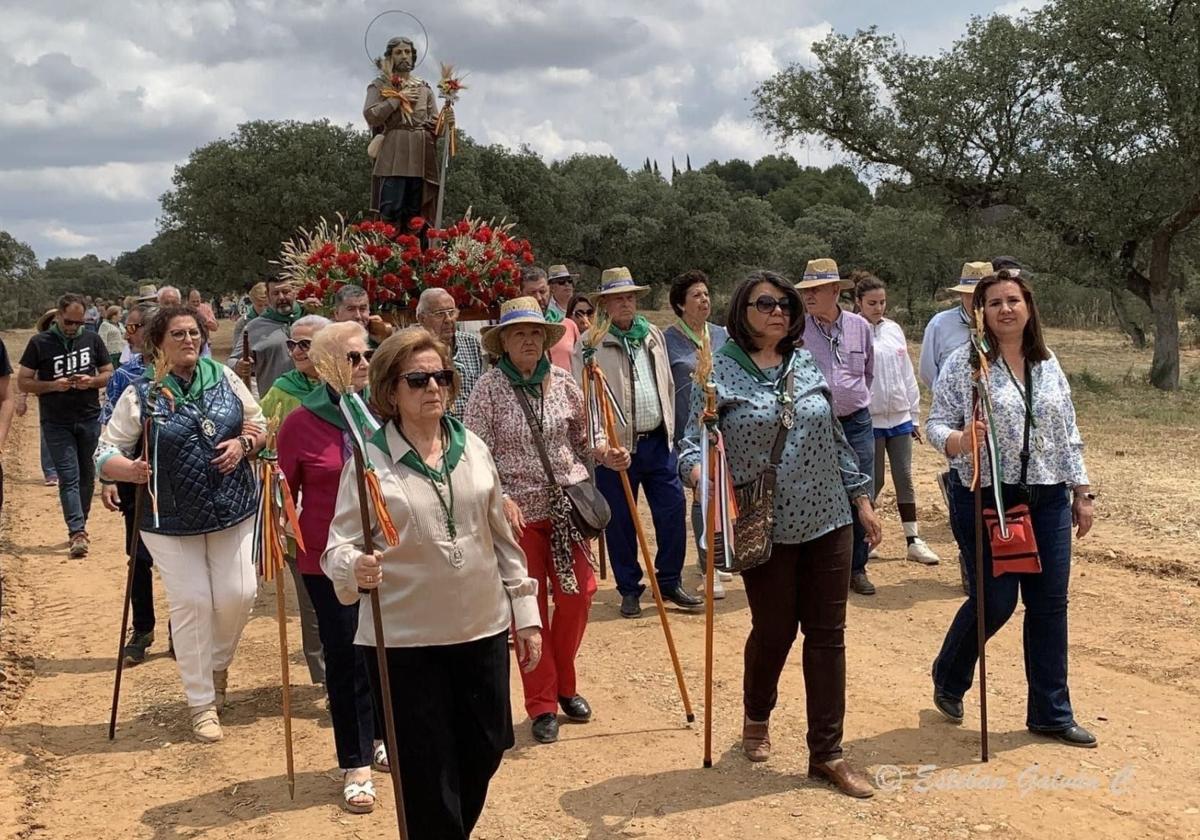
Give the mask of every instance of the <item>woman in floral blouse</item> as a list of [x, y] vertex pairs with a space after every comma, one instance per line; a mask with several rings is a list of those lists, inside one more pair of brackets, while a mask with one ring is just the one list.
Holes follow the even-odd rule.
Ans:
[[[570, 523], [568, 503], [547, 474], [537, 448], [544, 446], [559, 486], [572, 486], [589, 478], [590, 453], [582, 393], [569, 372], [550, 364], [546, 352], [564, 335], [562, 324], [547, 324], [535, 298], [521, 297], [504, 304], [498, 325], [483, 332], [483, 347], [500, 362], [480, 377], [468, 403], [463, 422], [487, 444], [495, 461], [503, 487], [505, 513], [527, 558], [529, 576], [539, 582], [538, 601], [547, 652], [536, 669], [522, 675], [526, 710], [532, 722], [533, 737], [542, 744], [558, 740], [558, 706], [572, 722], [587, 722], [591, 716], [590, 704], [577, 693], [574, 661], [585, 631], [592, 598], [596, 590], [589, 544]], [[598, 452], [602, 464], [616, 470], [629, 466], [629, 455], [621, 449]], [[553, 592], [554, 608], [552, 618], [548, 610], [548, 591]], [[530, 409], [532, 426], [522, 402]]]
[[[984, 539], [984, 611], [986, 635], [993, 636], [1012, 616], [1020, 593], [1025, 605], [1023, 643], [1028, 687], [1027, 728], [1073, 746], [1096, 747], [1096, 737], [1075, 722], [1067, 684], [1067, 610], [1072, 524], [1081, 538], [1090, 530], [1093, 519], [1093, 503], [1068, 382], [1055, 356], [1046, 348], [1031, 288], [1018, 274], [1001, 271], [980, 281], [973, 295], [973, 310], [983, 310], [991, 367], [989, 388], [999, 449], [1005, 504], [1028, 503], [1042, 569], [1039, 573], [1005, 574], [993, 578], [989, 543]], [[963, 483], [949, 488], [956, 498], [951, 506], [961, 531], [968, 568], [974, 567], [975, 529], [970, 432], [968, 428], [973, 412], [971, 350], [969, 344], [952, 353], [938, 377], [926, 430], [930, 443], [950, 458]], [[969, 579], [969, 597], [956, 614], [933, 666], [934, 702], [939, 711], [956, 724], [963, 720], [963, 696], [970, 687], [977, 657], [977, 596], [973, 574]], [[1030, 422], [1028, 461], [1022, 481], [1025, 424]], [[992, 486], [991, 470], [985, 458], [980, 479], [985, 488]]]
[[[778, 698], [778, 680], [799, 629], [803, 634], [803, 669], [807, 706], [809, 775], [829, 781], [847, 795], [862, 798], [873, 796], [873, 787], [842, 758], [846, 670], [844, 630], [852, 553], [851, 504], [856, 506], [872, 547], [879, 542], [880, 528], [868, 493], [869, 477], [858, 472], [857, 461], [834, 414], [828, 384], [808, 351], [800, 349], [804, 321], [799, 292], [779, 274], [762, 270], [749, 275], [733, 293], [726, 322], [730, 339], [712, 359], [720, 430], [725, 439], [729, 470], [735, 487], [755, 481], [767, 467], [781, 423], [791, 414], [778, 467], [772, 554], [768, 561], [742, 573], [753, 624], [745, 648], [743, 751], [751, 761], [766, 761], [770, 754], [769, 718]], [[680, 476], [694, 488], [700, 479], [699, 415], [704, 397], [702, 389], [693, 389], [689, 426], [680, 447]]]

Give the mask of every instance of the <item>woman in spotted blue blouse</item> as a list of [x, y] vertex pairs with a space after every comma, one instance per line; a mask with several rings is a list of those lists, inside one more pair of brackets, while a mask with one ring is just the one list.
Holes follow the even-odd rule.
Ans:
[[[872, 547], [880, 541], [880, 527], [868, 493], [869, 478], [858, 471], [855, 457], [831, 408], [829, 387], [808, 351], [800, 349], [803, 317], [799, 293], [779, 274], [763, 271], [750, 274], [734, 291], [727, 318], [729, 341], [713, 357], [713, 372], [721, 431], [725, 439], [730, 473], [735, 486], [753, 481], [766, 469], [785, 405], [791, 401], [795, 423], [786, 433], [777, 479], [772, 555], [766, 563], [742, 573], [753, 624], [745, 646], [743, 751], [751, 761], [764, 761], [770, 756], [769, 717], [776, 703], [779, 678], [798, 629], [803, 633], [803, 668], [806, 696], [810, 777], [823, 778], [851, 797], [872, 797], [873, 787], [842, 758], [846, 674], [844, 631], [852, 552], [851, 504], [856, 505]], [[679, 475], [693, 487], [699, 482], [699, 415], [704, 397], [701, 389], [693, 389], [689, 426], [680, 445]], [[791, 373], [791, 394], [785, 391]]]
[[[1027, 688], [1027, 729], [1073, 746], [1096, 747], [1096, 737], [1075, 721], [1067, 683], [1068, 639], [1067, 611], [1072, 529], [1082, 538], [1093, 525], [1093, 503], [1068, 381], [1055, 356], [1046, 348], [1031, 288], [1019, 275], [1001, 271], [980, 281], [972, 297], [975, 311], [982, 309], [991, 365], [990, 388], [1005, 504], [1028, 503], [1042, 569], [1039, 573], [992, 575], [990, 547], [984, 540], [984, 615], [986, 636], [993, 636], [1014, 613], [1019, 593], [1025, 605], [1023, 641]], [[962, 482], [948, 489], [955, 494], [954, 509], [969, 569], [974, 565], [975, 528], [969, 429], [972, 413], [972, 373], [969, 346], [962, 347], [949, 357], [937, 380], [926, 428], [929, 443], [949, 457]], [[955, 724], [963, 721], [963, 696], [970, 687], [977, 657], [977, 597], [974, 575], [969, 577], [969, 599], [959, 608], [932, 668], [935, 707]], [[981, 467], [981, 483], [986, 489], [992, 486], [991, 468], [985, 459]], [[1023, 479], [1022, 458], [1027, 421], [1030, 444]]]

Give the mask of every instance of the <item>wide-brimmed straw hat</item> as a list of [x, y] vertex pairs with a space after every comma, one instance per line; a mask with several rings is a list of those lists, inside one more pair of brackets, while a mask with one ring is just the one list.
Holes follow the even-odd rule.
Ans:
[[947, 291], [958, 293], [969, 294], [973, 293], [980, 280], [994, 273], [992, 263], [980, 261], [964, 263], [961, 271], [959, 284], [953, 287], [948, 287]]
[[558, 279], [568, 279], [575, 280], [580, 275], [569, 271], [566, 265], [558, 264], [550, 266], [548, 270], [548, 280], [552, 282]]
[[496, 325], [481, 330], [481, 341], [484, 349], [493, 356], [498, 357], [505, 355], [500, 336], [505, 328], [518, 324], [535, 324], [543, 327], [545, 331], [543, 350], [548, 350], [561, 340], [566, 331], [564, 323], [552, 324], [547, 322], [539, 304], [535, 298], [527, 296], [512, 299], [502, 304], [499, 320]]
[[639, 297], [651, 289], [647, 286], [638, 285], [633, 279], [631, 273], [627, 267], [616, 267], [607, 269], [602, 272], [599, 290], [592, 294], [592, 301], [594, 306], [604, 296], [622, 294], [630, 292], [636, 293]]
[[149, 302], [157, 300], [157, 287], [153, 284], [141, 284], [138, 289], [137, 302], [142, 303]]
[[837, 284], [839, 288], [845, 290], [853, 288], [853, 280], [841, 279], [837, 263], [831, 258], [821, 258], [808, 261], [802, 280], [794, 286], [797, 290], [802, 290], [832, 284]]

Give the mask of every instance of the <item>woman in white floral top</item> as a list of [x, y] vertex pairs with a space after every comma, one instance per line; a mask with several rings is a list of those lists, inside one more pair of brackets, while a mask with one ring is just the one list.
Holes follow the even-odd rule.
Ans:
[[[990, 545], [984, 540], [984, 612], [986, 633], [990, 638], [1014, 613], [1019, 593], [1025, 605], [1023, 645], [1028, 686], [1027, 729], [1073, 746], [1094, 747], [1098, 740], [1074, 718], [1067, 682], [1067, 609], [1073, 524], [1079, 538], [1091, 530], [1093, 503], [1068, 382], [1056, 358], [1045, 346], [1031, 289], [1019, 275], [1001, 271], [980, 281], [972, 299], [975, 311], [983, 310], [991, 370], [989, 385], [1006, 507], [1022, 501], [1028, 504], [1042, 569], [1037, 573], [1009, 573], [993, 578]], [[974, 566], [975, 531], [970, 428], [973, 419], [971, 346], [953, 352], [939, 376], [926, 429], [930, 443], [950, 458], [963, 483], [948, 489], [956, 495], [951, 506], [962, 534], [969, 568]], [[963, 720], [963, 696], [970, 687], [977, 656], [977, 592], [971, 575], [968, 599], [957, 612], [933, 666], [934, 702], [939, 711], [956, 724]], [[981, 468], [981, 485], [990, 489], [994, 479], [986, 457]], [[1027, 419], [1030, 427], [1028, 457], [1022, 457]], [[983, 423], [976, 422], [978, 434], [983, 435]]]
[[[463, 421], [490, 449], [502, 483], [505, 513], [526, 556], [529, 576], [539, 582], [538, 601], [547, 652], [536, 669], [522, 675], [526, 710], [532, 722], [532, 735], [540, 743], [557, 741], [559, 706], [571, 722], [587, 722], [592, 708], [577, 691], [574, 662], [585, 631], [592, 598], [596, 590], [589, 544], [570, 523], [568, 503], [555, 485], [570, 487], [588, 479], [591, 457], [582, 392], [568, 371], [550, 364], [546, 353], [563, 336], [564, 326], [547, 323], [535, 298], [522, 297], [504, 304], [498, 325], [483, 332], [483, 347], [500, 362], [479, 378], [467, 405]], [[601, 450], [595, 454], [605, 466], [618, 470], [629, 466], [629, 455], [622, 450]], [[554, 473], [553, 480], [548, 476], [538, 448], [543, 445]], [[553, 593], [554, 612], [548, 613], [548, 591]]]

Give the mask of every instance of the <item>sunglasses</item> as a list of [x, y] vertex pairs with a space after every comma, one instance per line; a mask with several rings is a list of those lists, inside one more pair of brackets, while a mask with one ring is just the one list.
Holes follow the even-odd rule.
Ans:
[[295, 340], [287, 339], [286, 344], [289, 352], [293, 352], [298, 348], [306, 353], [310, 350], [312, 342], [310, 339]]
[[170, 331], [169, 334], [172, 339], [180, 342], [190, 338], [193, 342], [201, 339], [202, 335], [201, 331], [197, 329], [180, 329]]
[[778, 299], [768, 295], [762, 295], [751, 303], [747, 304], [748, 309], [751, 305], [761, 313], [767, 315], [772, 314], [777, 307], [785, 314], [790, 314], [793, 308], [793, 304], [790, 298], [784, 297]]
[[375, 350], [368, 350], [364, 352], [354, 351], [348, 351], [346, 355], [347, 360], [352, 366], [357, 367], [362, 361], [370, 362], [374, 354]]
[[438, 386], [445, 388], [452, 385], [455, 371], [451, 369], [443, 369], [435, 372], [413, 372], [399, 375], [412, 389], [419, 390], [427, 387], [430, 379], [434, 379]]
[[586, 309], [577, 307], [574, 311], [572, 317], [581, 316], [591, 316], [595, 313], [595, 309]]
[[565, 277], [561, 277], [549, 280], [550, 285], [573, 285], [574, 282], [573, 279]]
[[143, 324], [137, 323], [130, 324], [128, 322], [125, 326], [126, 333], [135, 333], [140, 330], [143, 326]]

